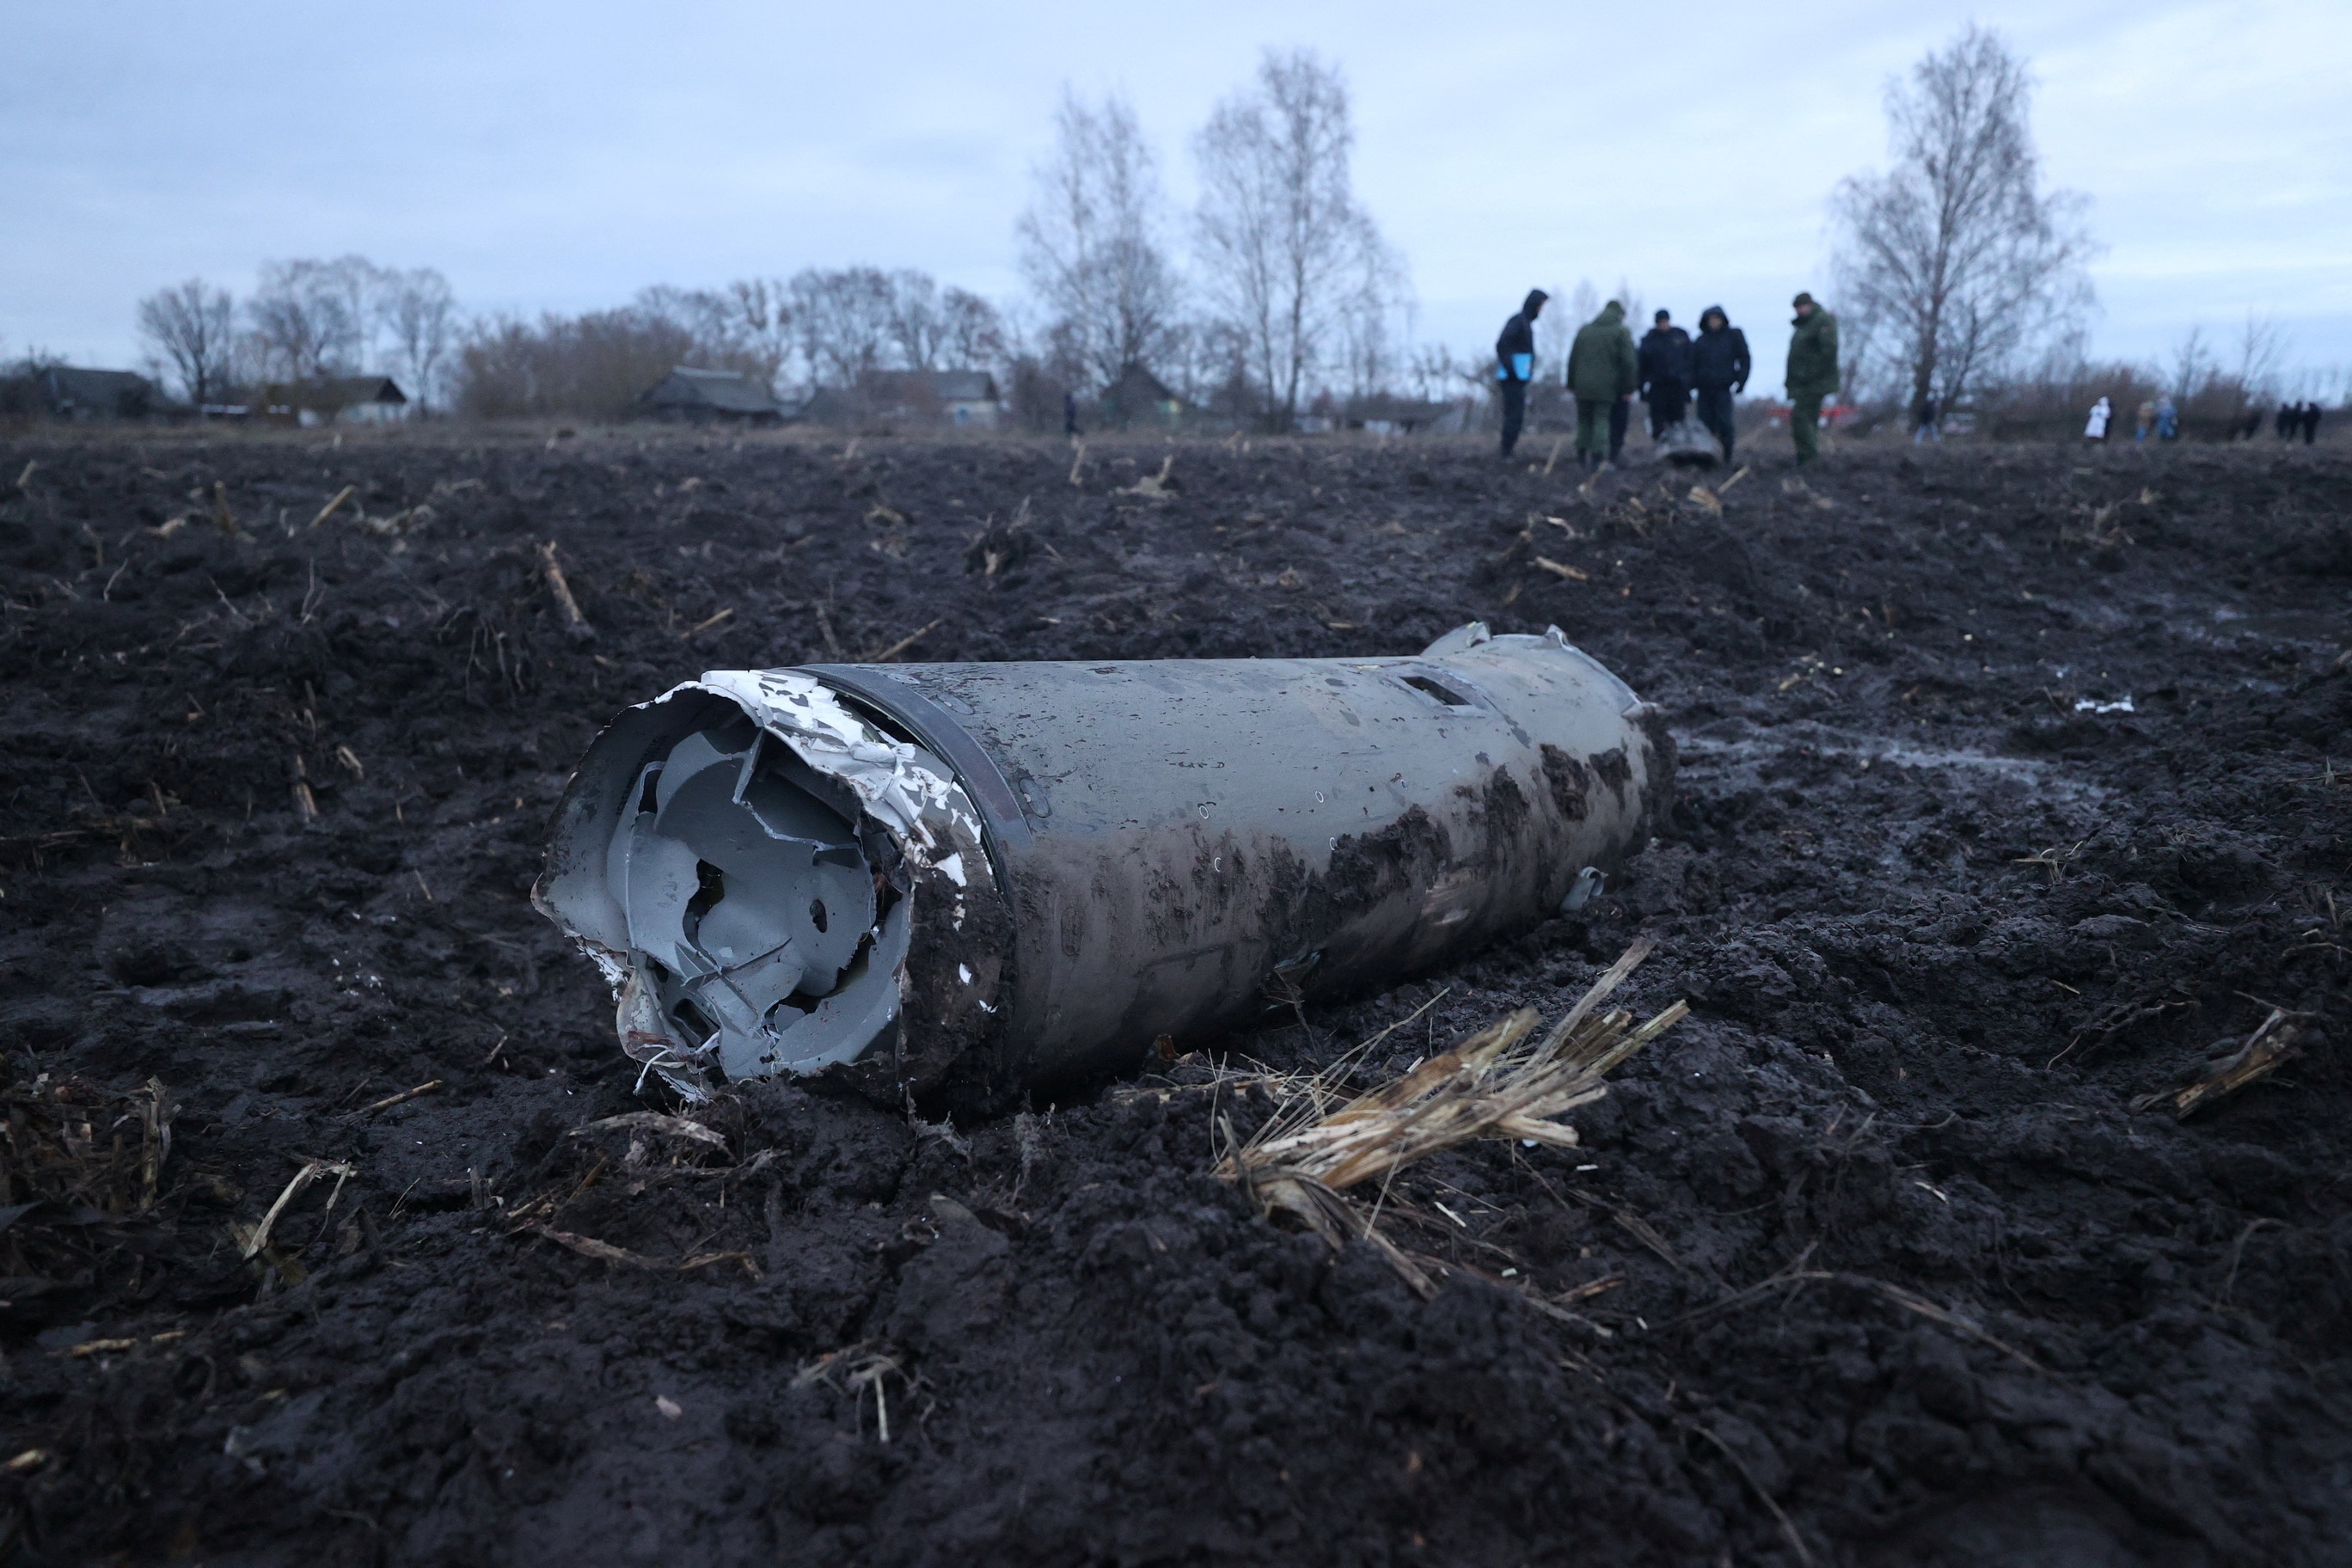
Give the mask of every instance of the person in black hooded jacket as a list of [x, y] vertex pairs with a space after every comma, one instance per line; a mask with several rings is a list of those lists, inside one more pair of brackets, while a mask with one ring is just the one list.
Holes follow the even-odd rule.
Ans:
[[1697, 418], [1720, 440], [1727, 466], [1731, 460], [1735, 444], [1734, 395], [1744, 390], [1752, 365], [1745, 332], [1731, 326], [1722, 306], [1709, 306], [1700, 316], [1700, 332], [1690, 348], [1691, 374], [1697, 394]]
[[1501, 457], [1509, 458], [1523, 428], [1527, 388], [1532, 378], [1535, 346], [1533, 327], [1549, 295], [1540, 289], [1529, 290], [1519, 311], [1507, 319], [1496, 343], [1497, 383], [1502, 400]]

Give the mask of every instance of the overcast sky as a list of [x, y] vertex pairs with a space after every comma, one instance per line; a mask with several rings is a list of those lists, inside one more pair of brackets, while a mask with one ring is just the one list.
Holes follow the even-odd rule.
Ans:
[[1205, 0], [1172, 6], [738, 4], [660, 7], [583, 0], [345, 6], [235, 0], [11, 0], [0, 92], [0, 355], [43, 348], [86, 364], [135, 363], [134, 301], [156, 287], [197, 275], [243, 292], [263, 259], [359, 252], [386, 265], [439, 267], [473, 310], [577, 310], [622, 302], [646, 283], [700, 285], [819, 265], [913, 266], [1001, 299], [1018, 290], [1012, 230], [1062, 87], [1129, 92], [1160, 147], [1172, 197], [1190, 201], [1190, 139], [1217, 98], [1246, 80], [1263, 47], [1311, 46], [1342, 66], [1355, 96], [1359, 194], [1412, 266], [1423, 335], [1480, 353], [1528, 285], [1631, 285], [1686, 321], [1720, 300], [1776, 368], [1792, 291], [1828, 292], [1826, 198], [1839, 177], [1884, 161], [1883, 83], [1974, 17], [2003, 31], [2040, 75], [2035, 124], [2051, 181], [2089, 194], [2099, 237], [2097, 353], [2158, 358], [2193, 324], [2227, 338], [2254, 311], [2285, 326], [2294, 364], [2352, 367], [2352, 5], [2343, 0], [1989, 0], [1984, 4], [1496, 7]]

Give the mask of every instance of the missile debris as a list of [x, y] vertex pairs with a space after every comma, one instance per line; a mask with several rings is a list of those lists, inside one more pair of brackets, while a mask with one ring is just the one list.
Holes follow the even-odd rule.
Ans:
[[1328, 996], [1388, 984], [1590, 901], [1664, 817], [1675, 760], [1659, 712], [1560, 634], [1495, 637], [1474, 622], [1412, 658], [817, 666], [708, 673], [622, 715], [590, 746], [563, 799], [534, 901], [598, 963], [614, 988], [622, 1048], [690, 1097], [749, 1078], [829, 1074], [879, 1098], [999, 1099], [1022, 1087], [1132, 1064], [1161, 1037], [1186, 1043], [1251, 1024], [1276, 995]]
[[1686, 418], [1675, 422], [1659, 434], [1655, 445], [1664, 460], [1679, 468], [1704, 468], [1715, 467], [1722, 461], [1722, 447], [1714, 434], [1694, 420]]

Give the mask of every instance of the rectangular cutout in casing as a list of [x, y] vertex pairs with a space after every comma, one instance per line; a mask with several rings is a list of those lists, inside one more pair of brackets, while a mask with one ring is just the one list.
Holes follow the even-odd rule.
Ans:
[[1472, 699], [1430, 677], [1422, 675], [1409, 675], [1401, 678], [1404, 684], [1433, 697], [1447, 706], [1463, 707], [1475, 705]]

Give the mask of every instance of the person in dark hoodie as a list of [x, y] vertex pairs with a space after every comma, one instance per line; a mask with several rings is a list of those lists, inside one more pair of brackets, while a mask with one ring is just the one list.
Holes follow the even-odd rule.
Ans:
[[1539, 289], [1528, 291], [1519, 311], [1507, 319], [1496, 343], [1496, 378], [1502, 400], [1501, 457], [1510, 458], [1523, 428], [1528, 384], [1532, 379], [1535, 347], [1533, 327], [1549, 296]]
[[1743, 331], [1730, 325], [1723, 307], [1710, 306], [1699, 317], [1700, 331], [1690, 350], [1691, 377], [1696, 392], [1696, 415], [1702, 425], [1719, 439], [1726, 465], [1731, 463], [1736, 441], [1734, 396], [1744, 390], [1751, 369], [1750, 353]]
[[1663, 308], [1655, 312], [1653, 328], [1643, 337], [1637, 354], [1641, 393], [1649, 406], [1649, 432], [1654, 441], [1674, 425], [1682, 422], [1687, 416], [1691, 372], [1691, 339], [1682, 329], [1672, 324], [1670, 312]]

